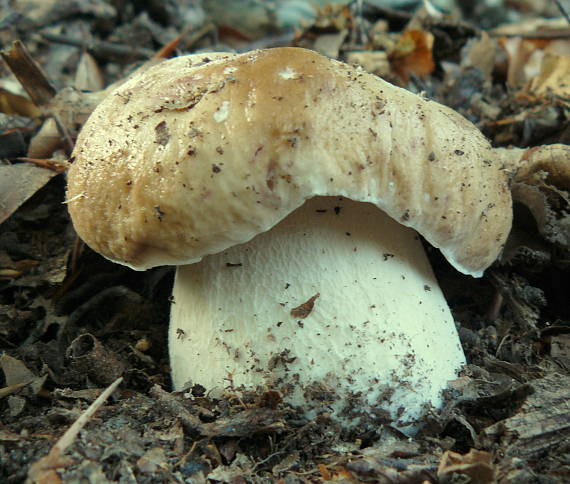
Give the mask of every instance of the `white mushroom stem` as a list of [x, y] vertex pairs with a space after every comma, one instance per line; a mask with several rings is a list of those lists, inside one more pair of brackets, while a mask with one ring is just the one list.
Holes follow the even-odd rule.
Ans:
[[402, 430], [413, 432], [416, 421], [424, 416], [430, 404], [438, 408], [442, 402], [442, 391], [465, 362], [453, 319], [415, 232], [400, 225], [371, 204], [335, 197], [318, 197], [310, 200], [269, 231], [259, 235], [249, 242], [204, 258], [200, 263], [179, 267], [175, 282], [170, 331], [170, 353], [174, 384], [179, 391], [191, 383], [201, 384], [216, 395], [229, 390], [278, 389], [286, 401], [303, 408], [309, 417], [327, 410], [349, 427], [363, 418], [372, 425], [385, 421], [388, 414]]

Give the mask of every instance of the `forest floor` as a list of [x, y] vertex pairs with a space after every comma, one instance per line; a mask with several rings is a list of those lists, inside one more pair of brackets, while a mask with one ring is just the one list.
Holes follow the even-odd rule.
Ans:
[[[76, 1], [70, 2], [14, 2], [0, 21], [0, 42], [16, 66], [26, 65], [24, 51], [43, 69], [45, 80], [20, 72], [28, 97], [5, 64], [0, 69], [0, 408], [0, 482], [79, 483], [266, 483], [340, 482], [525, 484], [570, 482], [570, 260], [569, 178], [546, 171], [525, 182], [528, 195], [515, 200], [513, 229], [503, 256], [479, 280], [458, 273], [426, 242], [426, 249], [457, 324], [468, 364], [450, 390], [443, 410], [431, 412], [419, 434], [411, 440], [386, 423], [361, 434], [340, 431], [330, 419], [304, 420], [272, 394], [246, 401], [231, 395], [224, 399], [212, 399], [197, 386], [189, 393], [172, 393], [166, 344], [173, 268], [159, 268], [140, 273], [107, 261], [82, 244], [73, 231], [65, 204], [65, 171], [75, 137], [90, 110], [78, 99], [61, 95], [65, 88], [96, 92], [127, 75], [138, 64], [162, 57], [201, 51], [240, 51], [286, 45], [310, 48], [343, 61], [355, 62], [386, 79], [458, 110], [481, 129], [495, 146], [529, 147], [553, 143], [570, 143], [570, 67], [570, 24], [560, 9], [519, 11], [515, 2], [503, 11], [473, 9], [436, 15], [425, 10], [397, 11], [362, 2], [324, 7], [315, 18], [289, 30], [262, 9], [243, 23], [197, 7], [199, 2]], [[548, 13], [560, 17], [555, 20], [543, 20]], [[18, 39], [24, 47], [11, 46]]]

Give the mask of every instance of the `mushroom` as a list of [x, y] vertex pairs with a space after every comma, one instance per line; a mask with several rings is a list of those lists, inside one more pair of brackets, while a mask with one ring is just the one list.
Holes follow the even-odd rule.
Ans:
[[210, 58], [189, 56], [168, 60], [125, 82], [98, 106], [79, 135], [68, 180], [69, 209], [76, 231], [89, 246], [109, 259], [139, 270], [166, 264], [178, 265], [173, 294], [169, 342], [174, 387], [179, 391], [199, 383], [215, 394], [273, 389], [310, 418], [325, 412], [347, 427], [390, 422], [411, 434], [432, 406], [442, 405], [442, 392], [465, 362], [451, 314], [424, 253], [416, 231], [442, 252], [458, 271], [477, 277], [497, 258], [509, 233], [512, 209], [503, 152], [496, 151], [473, 125], [449, 108], [400, 89], [371, 74], [304, 49], [280, 48]]

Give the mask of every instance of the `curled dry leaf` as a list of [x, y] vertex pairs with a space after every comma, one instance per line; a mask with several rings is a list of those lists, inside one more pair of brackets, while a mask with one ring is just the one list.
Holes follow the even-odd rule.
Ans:
[[486, 32], [482, 32], [480, 37], [468, 42], [462, 53], [463, 58], [462, 59], [461, 64], [463, 68], [472, 67], [479, 69], [480, 71], [484, 73], [486, 78], [490, 78], [494, 69], [497, 55], [497, 46], [496, 41], [489, 36]]
[[321, 294], [317, 293], [305, 302], [298, 306], [294, 308], [290, 311], [291, 316], [295, 318], [305, 319], [312, 311], [316, 300]]
[[40, 115], [40, 111], [35, 104], [25, 97], [17, 94], [15, 94], [4, 88], [0, 88], [0, 112], [11, 115], [12, 114], [18, 115], [31, 118], [35, 118]]
[[540, 96], [551, 95], [566, 99], [566, 102], [570, 104], [570, 84], [567, 79], [570, 79], [570, 55], [562, 55], [554, 53], [546, 53], [542, 60], [540, 71], [536, 77], [531, 80], [529, 88], [533, 93]]
[[390, 67], [387, 54], [385, 51], [354, 51], [346, 53], [346, 61], [351, 64], [356, 64], [362, 67], [365, 71], [373, 73], [382, 77], [387, 77], [390, 73]]
[[488, 452], [471, 449], [468, 453], [464, 455], [451, 451], [446, 451], [442, 457], [437, 472], [440, 479], [456, 474], [462, 474], [470, 477], [470, 483], [475, 484], [490, 484], [495, 482], [495, 470], [492, 461], [492, 455]]
[[563, 145], [551, 145], [527, 150], [521, 158], [521, 166], [515, 173], [512, 185], [513, 198], [528, 207], [537, 223], [539, 232], [550, 241], [570, 248], [570, 225], [567, 219], [567, 214], [570, 207], [570, 147]]
[[73, 368], [82, 374], [86, 375], [93, 381], [98, 384], [107, 385], [111, 383], [124, 372], [126, 365], [123, 361], [119, 360], [116, 354], [109, 350], [96, 338], [92, 334], [85, 333], [76, 338], [67, 349], [66, 356], [71, 360], [71, 364]]
[[514, 457], [531, 459], [542, 458], [548, 455], [553, 455], [566, 444], [570, 435], [570, 411], [568, 404], [570, 397], [570, 376], [553, 373], [530, 383], [534, 392], [528, 396], [518, 412], [512, 417], [500, 421], [484, 429], [481, 434], [482, 443], [486, 447], [497, 444], [501, 444], [506, 457]]
[[31, 165], [26, 163], [13, 165], [5, 164], [0, 164], [0, 223], [4, 222], [10, 216], [27, 200], [46, 184], [58, 173], [52, 170]]
[[407, 81], [412, 74], [422, 77], [431, 73], [435, 68], [432, 53], [432, 49], [434, 41], [434, 37], [431, 33], [419, 30], [407, 30], [400, 38], [394, 49], [390, 52], [389, 57], [393, 70], [403, 81]]
[[[508, 59], [507, 74], [507, 83], [514, 88], [523, 88], [526, 84], [543, 75], [544, 70], [548, 76], [554, 71], [558, 70], [558, 67], [553, 65], [551, 60], [547, 60], [547, 56], [552, 55], [556, 57], [566, 57], [570, 55], [570, 40], [562, 38], [543, 38], [503, 37], [498, 39], [500, 45], [506, 53]], [[566, 68], [561, 65], [562, 71]]]
[[98, 91], [104, 89], [104, 79], [101, 71], [94, 58], [88, 52], [83, 52], [81, 56], [77, 67], [75, 79], [75, 87], [81, 91]]
[[62, 137], [56, 121], [52, 118], [48, 118], [43, 124], [39, 131], [33, 137], [29, 145], [27, 155], [30, 158], [41, 159], [50, 158], [55, 151], [64, 147], [64, 141]]

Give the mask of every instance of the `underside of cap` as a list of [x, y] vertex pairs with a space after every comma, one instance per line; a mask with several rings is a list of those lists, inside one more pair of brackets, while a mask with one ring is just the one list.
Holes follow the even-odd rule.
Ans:
[[451, 109], [422, 98], [353, 67], [299, 48], [281, 48], [215, 58], [210, 63], [192, 56], [174, 58], [133, 77], [108, 96], [93, 113], [78, 138], [68, 179], [68, 205], [76, 230], [88, 245], [108, 258], [139, 270], [166, 264], [186, 264], [248, 240], [273, 226], [308, 199], [318, 195], [338, 195], [373, 203], [402, 224], [414, 228], [443, 253], [459, 271], [477, 276], [496, 259], [510, 230], [512, 213], [506, 174], [489, 143], [473, 125]]

